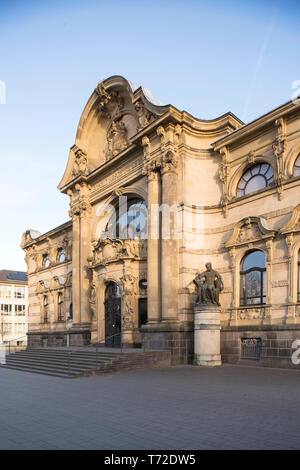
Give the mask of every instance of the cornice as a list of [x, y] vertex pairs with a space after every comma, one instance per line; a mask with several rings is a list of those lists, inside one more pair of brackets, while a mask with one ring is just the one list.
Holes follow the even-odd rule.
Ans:
[[69, 221], [43, 234], [22, 246], [23, 250], [24, 248], [26, 249], [32, 246], [40, 243], [46, 240], [50, 237], [66, 230], [66, 231], [71, 228], [72, 228], [72, 220]]
[[275, 120], [281, 117], [290, 115], [295, 114], [300, 112], [300, 103], [296, 104], [290, 101], [281, 106], [261, 116], [248, 124], [243, 125], [242, 127], [233, 131], [228, 135], [221, 138], [212, 143], [215, 150], [219, 150], [222, 146], [229, 146], [236, 143], [240, 140], [245, 139], [255, 133], [256, 135], [265, 128], [273, 125], [275, 129]]

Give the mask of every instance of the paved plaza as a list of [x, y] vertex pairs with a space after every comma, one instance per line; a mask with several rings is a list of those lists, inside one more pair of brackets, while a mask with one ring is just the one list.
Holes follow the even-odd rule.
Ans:
[[0, 414], [1, 418], [0, 449], [202, 449], [300, 449], [300, 408], [299, 404], [300, 388], [300, 375], [299, 371], [225, 365], [214, 369], [185, 366], [139, 371], [132, 371], [78, 379], [62, 379], [4, 369], [0, 369]]

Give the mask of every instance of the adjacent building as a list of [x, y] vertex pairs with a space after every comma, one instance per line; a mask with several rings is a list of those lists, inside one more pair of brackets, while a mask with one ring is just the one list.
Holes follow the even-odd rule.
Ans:
[[27, 274], [24, 272], [8, 270], [0, 270], [0, 341], [8, 345], [9, 343], [13, 346], [22, 346], [27, 344], [28, 316], [28, 287]]
[[291, 357], [293, 341], [300, 338], [300, 290], [299, 286], [300, 240], [300, 103], [290, 101], [246, 125], [237, 117], [229, 112], [212, 120], [199, 119], [170, 105], [164, 106], [154, 99], [144, 87], [137, 88], [123, 77], [113, 76], [99, 83], [93, 92], [80, 118], [75, 143], [71, 148], [65, 172], [58, 189], [70, 198], [69, 221], [45, 234], [28, 229], [23, 235], [22, 246], [26, 253], [29, 288], [29, 325], [28, 340], [30, 345], [65, 345], [69, 336], [72, 345], [95, 343], [110, 346], [131, 346], [143, 344], [148, 347], [171, 348], [174, 363], [191, 362], [193, 349], [195, 288], [193, 282], [197, 273], [204, 270], [206, 262], [210, 261], [223, 278], [225, 287], [220, 296], [222, 361], [237, 362], [251, 356], [247, 352], [248, 345], [260, 364], [293, 367]]

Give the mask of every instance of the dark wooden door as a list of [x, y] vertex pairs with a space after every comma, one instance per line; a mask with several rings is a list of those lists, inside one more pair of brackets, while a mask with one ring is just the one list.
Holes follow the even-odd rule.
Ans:
[[105, 303], [105, 334], [106, 338], [105, 343], [106, 347], [120, 347], [121, 343], [121, 299], [119, 286], [115, 282], [110, 282], [106, 288]]

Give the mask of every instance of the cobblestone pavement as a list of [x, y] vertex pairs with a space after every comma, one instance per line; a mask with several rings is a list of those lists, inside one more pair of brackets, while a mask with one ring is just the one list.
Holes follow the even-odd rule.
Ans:
[[0, 369], [0, 449], [172, 449], [300, 449], [300, 371], [234, 366], [227, 365], [219, 368], [199, 368], [191, 366], [184, 366], [144, 371], [132, 371], [78, 379], [61, 379], [4, 369]]

